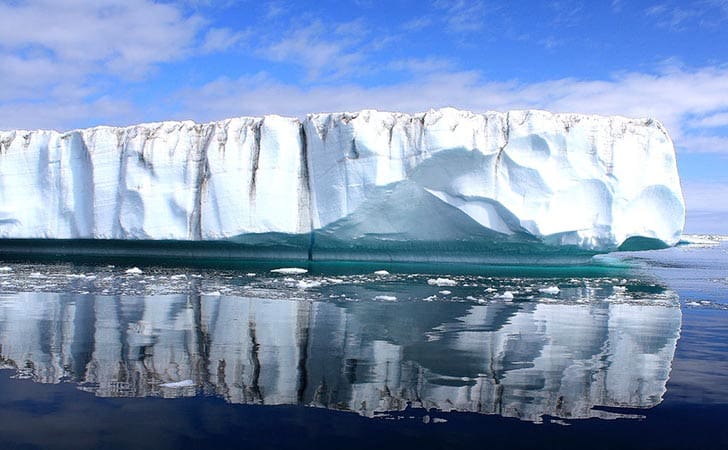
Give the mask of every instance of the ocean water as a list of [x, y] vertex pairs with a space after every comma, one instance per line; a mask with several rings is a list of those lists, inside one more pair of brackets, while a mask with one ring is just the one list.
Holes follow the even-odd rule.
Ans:
[[104, 263], [0, 261], [0, 448], [156, 448], [545, 448], [728, 449], [728, 241], [716, 236], [689, 236], [681, 246], [657, 251], [617, 253], [600, 257], [594, 265], [571, 267], [314, 263], [303, 267], [283, 262], [212, 265], [136, 265], [132, 259]]

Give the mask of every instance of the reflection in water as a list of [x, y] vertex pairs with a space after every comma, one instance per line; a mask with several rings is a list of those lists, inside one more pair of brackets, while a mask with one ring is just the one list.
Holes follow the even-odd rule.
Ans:
[[544, 414], [564, 418], [621, 417], [593, 406], [649, 408], [661, 402], [679, 334], [681, 315], [679, 307], [667, 304], [596, 302], [579, 303], [497, 302], [485, 305], [451, 302], [342, 302], [296, 301], [203, 295], [133, 296], [116, 297], [72, 294], [22, 293], [0, 296], [0, 366], [16, 368], [19, 376], [46, 383], [70, 381], [99, 396], [190, 396], [200, 393], [220, 396], [230, 403], [299, 404], [354, 411], [366, 416], [402, 409], [409, 403], [429, 409], [469, 411], [539, 421]]

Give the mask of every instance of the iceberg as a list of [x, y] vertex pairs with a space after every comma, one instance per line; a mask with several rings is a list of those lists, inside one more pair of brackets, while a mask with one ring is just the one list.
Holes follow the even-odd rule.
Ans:
[[17, 130], [0, 132], [0, 250], [6, 250], [24, 240], [81, 240], [93, 252], [95, 243], [138, 242], [128, 253], [149, 251], [138, 243], [158, 244], [163, 251], [181, 252], [179, 244], [191, 244], [189, 255], [224, 252], [224, 256], [241, 256], [236, 249], [249, 249], [248, 256], [282, 255], [296, 259], [433, 260], [480, 261], [537, 256], [586, 255], [633, 247], [671, 246], [679, 242], [686, 213], [673, 145], [664, 127], [657, 120], [554, 113], [539, 110], [477, 113], [446, 108], [417, 114], [365, 111], [354, 113], [311, 114], [302, 120], [271, 115], [260, 118], [236, 118], [202, 124], [189, 121], [149, 123], [122, 128], [102, 127], [66, 132]]

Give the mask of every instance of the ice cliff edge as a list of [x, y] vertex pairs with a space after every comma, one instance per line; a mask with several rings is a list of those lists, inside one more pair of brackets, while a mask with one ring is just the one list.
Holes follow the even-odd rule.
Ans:
[[303, 120], [272, 115], [259, 118], [237, 118], [203, 124], [188, 121], [151, 123], [122, 128], [102, 127], [60, 133], [55, 131], [0, 131], [0, 238], [177, 240], [186, 241], [232, 240], [251, 243], [259, 236], [312, 236], [310, 246], [323, 249], [347, 248], [353, 252], [374, 248], [393, 254], [401, 250], [446, 251], [496, 251], [502, 244], [537, 245], [600, 251], [614, 250], [631, 238], [646, 238], [674, 246], [682, 233], [685, 211], [673, 145], [665, 129], [656, 120], [528, 111], [474, 113], [447, 108], [414, 115], [367, 110], [356, 113], [310, 114]]

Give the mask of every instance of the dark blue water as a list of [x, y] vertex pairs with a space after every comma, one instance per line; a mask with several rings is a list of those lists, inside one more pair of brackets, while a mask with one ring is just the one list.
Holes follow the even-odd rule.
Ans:
[[587, 268], [528, 268], [389, 266], [308, 267], [309, 273], [275, 273], [266, 266], [220, 269], [169, 267], [91, 266], [18, 262], [0, 264], [0, 431], [0, 448], [559, 448], [728, 449], [728, 288], [728, 246], [719, 243], [708, 246], [689, 245], [662, 251], [619, 255], [620, 264]]

